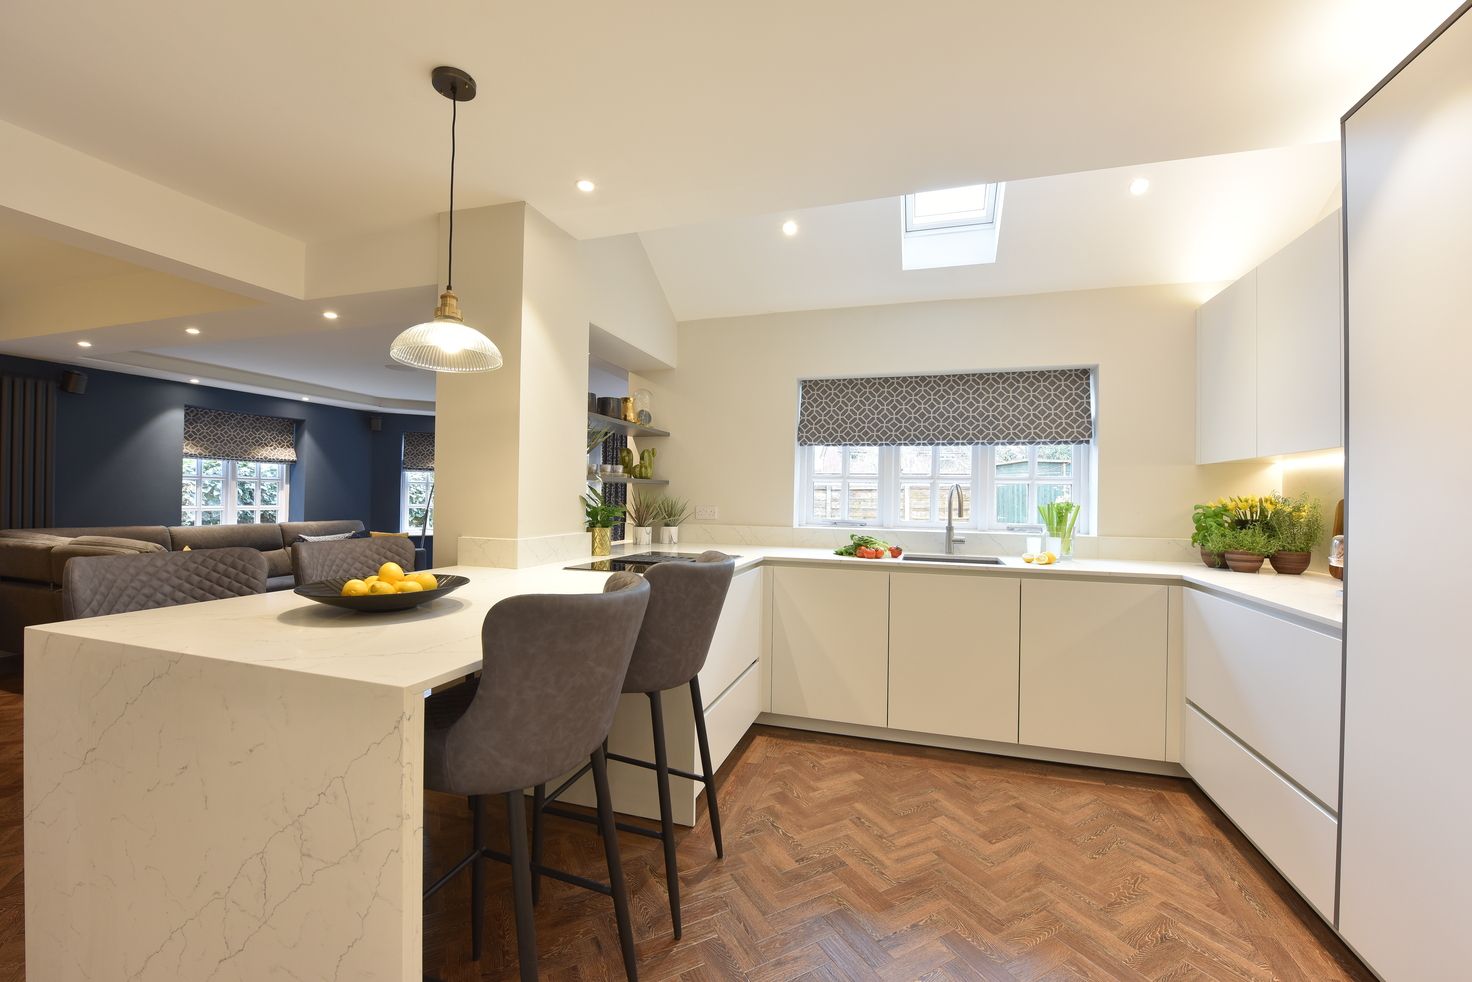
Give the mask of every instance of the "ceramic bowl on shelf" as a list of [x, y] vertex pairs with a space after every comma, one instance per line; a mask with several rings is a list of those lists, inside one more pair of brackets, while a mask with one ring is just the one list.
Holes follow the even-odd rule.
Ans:
[[413, 592], [357, 596], [341, 596], [342, 587], [350, 578], [343, 577], [309, 583], [295, 588], [296, 594], [319, 603], [357, 611], [375, 613], [405, 610], [442, 598], [469, 582], [468, 577], [452, 574], [436, 574], [437, 589]]

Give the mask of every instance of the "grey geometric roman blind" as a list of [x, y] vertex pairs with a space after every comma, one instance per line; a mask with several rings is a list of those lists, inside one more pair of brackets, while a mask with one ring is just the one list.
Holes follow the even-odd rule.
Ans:
[[183, 447], [184, 456], [263, 462], [295, 462], [297, 458], [295, 446], [295, 420], [284, 418], [238, 413], [186, 406]]
[[1093, 438], [1091, 370], [1080, 369], [802, 380], [798, 425], [798, 445], [857, 446], [1084, 443]]
[[406, 470], [433, 470], [435, 457], [435, 434], [431, 432], [407, 432], [403, 434], [402, 468]]

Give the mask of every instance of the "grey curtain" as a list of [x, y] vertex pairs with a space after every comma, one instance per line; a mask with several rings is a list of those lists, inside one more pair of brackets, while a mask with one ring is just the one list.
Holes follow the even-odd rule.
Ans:
[[56, 414], [56, 383], [50, 380], [4, 376], [0, 378], [0, 473], [0, 527], [15, 529], [53, 526], [54, 490], [54, 453]]
[[431, 432], [408, 432], [403, 434], [402, 468], [408, 470], [433, 470], [435, 458], [435, 434]]
[[287, 463], [296, 461], [295, 437], [296, 421], [291, 419], [223, 411], [187, 406], [185, 412], [183, 451], [184, 456], [264, 462]]
[[1093, 438], [1092, 371], [1086, 368], [1015, 372], [971, 373], [802, 380], [797, 439], [800, 445], [859, 446], [1009, 444], [1031, 445], [1087, 442]]

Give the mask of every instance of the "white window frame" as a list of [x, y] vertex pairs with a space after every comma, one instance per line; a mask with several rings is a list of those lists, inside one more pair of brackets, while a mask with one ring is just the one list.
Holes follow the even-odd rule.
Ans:
[[[987, 227], [995, 223], [998, 183], [966, 186], [984, 188], [984, 203], [980, 214], [958, 214], [954, 217], [928, 220], [916, 218], [915, 213], [917, 193], [904, 194], [903, 215], [903, 232], [908, 235]], [[954, 189], [937, 189], [942, 190], [958, 190]]]
[[[420, 535], [421, 525], [411, 525], [410, 518], [409, 490], [412, 483], [426, 483], [432, 491], [434, 484], [434, 471], [403, 468], [401, 472], [400, 503], [400, 531]], [[434, 505], [432, 497], [428, 503], [428, 535], [434, 535]], [[426, 479], [420, 482], [419, 477], [427, 475]]]
[[[185, 513], [192, 513], [194, 526], [202, 525], [202, 512], [220, 510], [222, 525], [251, 524], [278, 524], [289, 520], [290, 462], [274, 462], [241, 461], [215, 457], [197, 457], [184, 454], [181, 458], [181, 482], [196, 484], [195, 505], [184, 505], [181, 500], [180, 522], [184, 523]], [[281, 477], [277, 479], [239, 476], [240, 465], [267, 466], [281, 467]], [[221, 504], [217, 506], [203, 504], [203, 481], [216, 479], [222, 480]], [[280, 483], [278, 502], [273, 505], [262, 505], [259, 485], [263, 483]], [[241, 506], [237, 502], [239, 484], [256, 484], [255, 505]], [[203, 463], [207, 460], [218, 460], [223, 464], [220, 478], [203, 475]], [[182, 475], [182, 463], [188, 460], [196, 461], [195, 475]], [[262, 510], [276, 511], [275, 522], [259, 522]], [[238, 521], [240, 512], [250, 512], [256, 520], [247, 524]]]
[[[938, 474], [938, 458], [933, 458], [930, 480], [935, 490], [932, 496], [935, 517], [927, 521], [900, 519], [899, 497], [900, 483], [900, 447], [879, 447], [878, 518], [856, 521], [847, 517], [847, 494], [842, 495], [845, 514], [837, 519], [813, 515], [813, 490], [818, 481], [839, 483], [841, 492], [850, 479], [847, 453], [843, 458], [842, 475], [818, 475], [815, 471], [816, 447], [799, 446], [798, 513], [800, 525], [818, 527], [842, 527], [940, 529], [945, 528], [945, 506], [950, 485], [960, 483], [969, 490], [970, 500], [975, 506], [953, 522], [956, 528], [981, 532], [1036, 531], [1042, 528], [1040, 522], [1004, 523], [997, 521], [995, 490], [998, 484], [1027, 483], [1029, 488], [1026, 515], [1036, 516], [1037, 484], [1072, 483], [1072, 500], [1082, 505], [1075, 533], [1088, 535], [1092, 527], [1092, 493], [1091, 468], [1094, 448], [1092, 443], [1074, 444], [1073, 476], [1067, 480], [1037, 474], [1037, 447], [1030, 447], [1027, 480], [996, 479], [994, 448], [990, 445], [969, 446], [972, 458], [969, 478], [949, 478]], [[857, 480], [868, 481], [868, 475], [860, 475]]]

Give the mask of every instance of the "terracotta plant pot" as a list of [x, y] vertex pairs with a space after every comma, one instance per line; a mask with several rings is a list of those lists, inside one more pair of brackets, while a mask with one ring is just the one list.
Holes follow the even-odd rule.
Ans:
[[1271, 564], [1277, 573], [1287, 575], [1299, 575], [1305, 572], [1310, 564], [1312, 556], [1310, 552], [1304, 551], [1294, 551], [1290, 552], [1277, 552], [1270, 557]]
[[1200, 548], [1200, 554], [1202, 561], [1207, 567], [1215, 569], [1225, 568], [1226, 566], [1222, 553], [1211, 552], [1204, 548]]
[[1228, 567], [1234, 572], [1249, 573], [1256, 573], [1260, 571], [1266, 557], [1260, 554], [1236, 551], [1226, 551], [1223, 556]]

